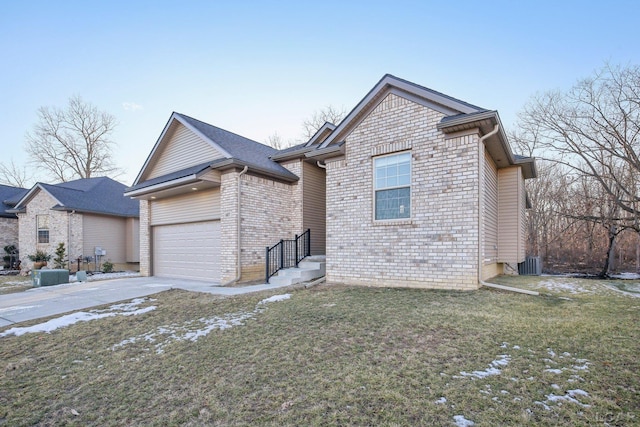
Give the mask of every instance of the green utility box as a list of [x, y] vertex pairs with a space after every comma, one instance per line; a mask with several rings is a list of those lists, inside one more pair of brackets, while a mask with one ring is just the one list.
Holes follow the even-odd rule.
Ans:
[[42, 270], [32, 270], [32, 283], [34, 287], [47, 286], [55, 285], [65, 283], [69, 283], [69, 270], [63, 269], [46, 269]]

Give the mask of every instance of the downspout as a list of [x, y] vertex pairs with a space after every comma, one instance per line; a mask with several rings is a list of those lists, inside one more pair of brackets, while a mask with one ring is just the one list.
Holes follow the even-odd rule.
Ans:
[[325, 164], [323, 164], [319, 161], [317, 161], [317, 166], [321, 168], [326, 170], [327, 168], [326, 162]]
[[496, 124], [493, 130], [480, 138], [479, 143], [478, 181], [479, 185], [478, 192], [478, 280], [479, 284], [486, 287], [509, 291], [533, 295], [539, 295], [537, 291], [532, 291], [494, 284], [483, 281], [482, 274], [482, 267], [484, 262], [482, 250], [482, 217], [482, 212], [484, 207], [483, 202], [483, 189], [480, 184], [482, 177], [484, 157], [484, 141], [499, 132], [500, 128], [499, 124]]
[[71, 223], [72, 215], [76, 214], [75, 213], [75, 210], [73, 210], [69, 212], [68, 219], [68, 231], [67, 248], [68, 266], [69, 272], [71, 269], [71, 259], [70, 255], [71, 247]]
[[237, 249], [237, 255], [236, 276], [235, 278], [221, 285], [222, 286], [228, 286], [233, 284], [237, 282], [241, 279], [241, 178], [248, 170], [248, 166], [245, 166], [243, 170], [239, 173], [238, 177], [237, 188]]

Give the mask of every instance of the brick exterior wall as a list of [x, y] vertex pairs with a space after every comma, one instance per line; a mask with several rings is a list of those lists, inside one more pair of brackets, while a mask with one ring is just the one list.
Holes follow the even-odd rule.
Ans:
[[139, 264], [140, 274], [143, 276], [149, 276], [151, 273], [151, 244], [149, 208], [149, 202], [146, 200], [140, 200], [140, 219], [139, 223], [140, 229], [139, 242], [140, 246], [139, 259], [140, 260]]
[[[75, 213], [71, 215], [67, 212], [50, 210], [57, 203], [46, 191], [40, 191], [28, 202], [26, 212], [18, 214], [19, 220], [19, 234], [21, 267], [26, 268], [32, 268], [33, 264], [27, 257], [37, 250], [42, 250], [54, 256], [55, 250], [60, 242], [64, 243], [68, 255], [73, 259], [82, 254], [83, 242], [82, 214]], [[36, 215], [49, 215], [49, 243], [37, 243], [37, 228]], [[69, 227], [69, 218], [71, 218], [71, 227]], [[53, 265], [51, 260], [48, 265]]]
[[18, 218], [6, 218], [2, 217], [0, 220], [0, 251], [4, 257], [5, 253], [2, 248], [9, 245], [13, 245], [19, 248]]
[[[477, 134], [446, 139], [436, 126], [442, 118], [442, 114], [390, 93], [346, 138], [346, 154], [344, 159], [327, 163], [327, 281], [350, 284], [381, 286], [395, 286], [470, 290], [478, 288], [478, 222], [479, 154]], [[411, 218], [406, 220], [386, 221], [374, 221], [373, 156], [408, 150], [412, 156]]]
[[[300, 183], [286, 184], [262, 177], [252, 175], [250, 170], [241, 177], [241, 248], [242, 282], [264, 279], [265, 269], [265, 247], [273, 245], [283, 238], [291, 238], [302, 231], [302, 200]], [[223, 283], [236, 278], [237, 231], [237, 182], [239, 171], [222, 174], [221, 195], [221, 274]], [[283, 165], [297, 175], [300, 175], [301, 163], [298, 161]]]

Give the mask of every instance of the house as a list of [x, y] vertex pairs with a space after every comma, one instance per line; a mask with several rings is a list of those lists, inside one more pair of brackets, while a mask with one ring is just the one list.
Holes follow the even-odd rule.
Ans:
[[18, 247], [18, 219], [15, 213], [9, 212], [15, 206], [16, 200], [22, 197], [29, 190], [22, 188], [3, 185], [0, 185], [0, 248], [11, 245]]
[[[77, 258], [94, 257], [98, 248], [105, 252], [99, 261], [109, 261], [116, 265], [117, 269], [138, 269], [139, 257], [139, 203], [123, 195], [125, 185], [106, 177], [95, 177], [54, 184], [37, 183], [20, 198], [9, 212], [16, 213], [18, 218], [20, 254], [23, 268], [32, 265], [27, 256], [39, 250], [53, 255], [59, 243], [64, 243], [68, 256], [70, 269], [77, 269]], [[94, 262], [84, 268], [96, 268]]]
[[125, 194], [140, 200], [140, 267], [143, 274], [208, 280], [219, 283], [260, 279], [265, 273], [265, 248], [310, 228], [313, 254], [326, 254], [327, 281], [362, 285], [462, 289], [477, 289], [483, 280], [513, 269], [524, 260], [524, 216], [526, 201], [524, 180], [537, 176], [534, 159], [513, 155], [497, 111], [485, 109], [390, 75], [385, 75], [338, 126], [327, 122], [307, 143], [279, 151], [181, 114], [173, 113], [131, 188]]

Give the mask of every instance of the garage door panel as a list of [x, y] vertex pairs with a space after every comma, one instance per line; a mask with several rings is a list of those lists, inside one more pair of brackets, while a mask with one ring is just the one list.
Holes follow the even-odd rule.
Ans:
[[220, 281], [220, 221], [205, 221], [185, 224], [161, 225], [153, 226], [153, 274], [157, 276], [172, 277], [199, 280]]

